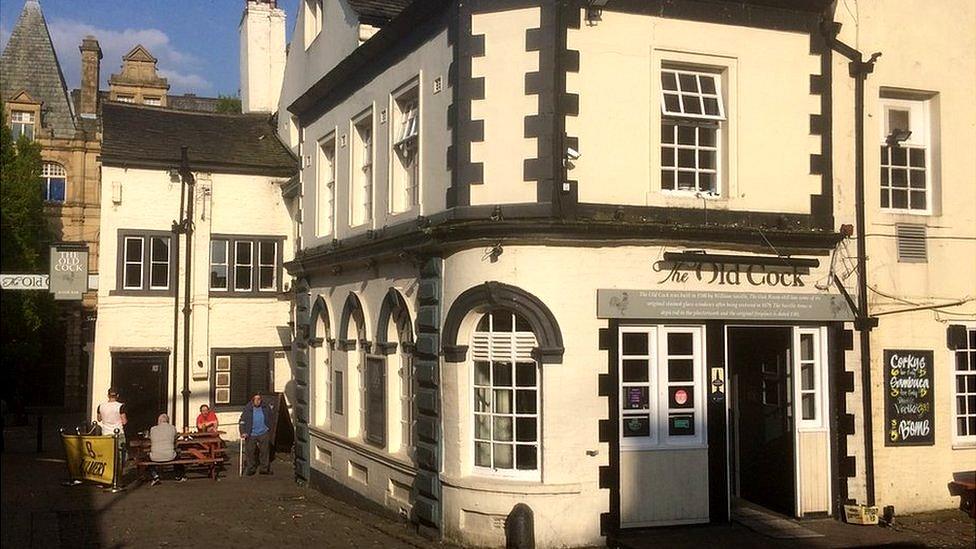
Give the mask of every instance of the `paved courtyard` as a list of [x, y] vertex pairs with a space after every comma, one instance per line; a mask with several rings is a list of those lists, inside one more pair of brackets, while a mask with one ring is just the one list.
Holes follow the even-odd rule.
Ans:
[[[365, 509], [345, 500], [295, 485], [288, 456], [275, 460], [273, 476], [237, 477], [235, 444], [231, 446], [232, 463], [217, 482], [196, 475], [181, 484], [167, 478], [157, 488], [140, 482], [131, 474], [126, 491], [113, 495], [96, 486], [63, 487], [60, 483], [67, 475], [56, 431], [48, 429], [44, 453], [34, 453], [33, 427], [6, 429], [6, 447], [2, 457], [2, 548], [98, 547], [109, 548], [146, 547], [260, 547], [264, 546], [414, 548], [446, 547], [423, 537], [404, 522]], [[657, 529], [633, 533], [621, 542], [623, 547], [701, 547], [718, 543], [725, 547], [976, 547], [976, 525], [958, 509], [897, 518], [895, 527], [853, 526], [827, 519], [800, 523], [819, 536], [805, 539], [774, 539], [739, 524]]]
[[2, 457], [2, 548], [100, 547], [107, 548], [145, 547], [339, 547], [414, 548], [443, 547], [419, 535], [409, 525], [294, 484], [288, 455], [273, 462], [274, 475], [237, 478], [236, 446], [231, 447], [234, 461], [217, 482], [195, 475], [180, 484], [165, 476], [162, 484], [155, 487], [134, 480], [123, 493], [106, 493], [98, 486], [63, 487], [60, 483], [67, 475], [56, 435], [47, 437], [44, 454], [33, 454], [33, 438], [27, 440], [8, 430], [7, 447]]

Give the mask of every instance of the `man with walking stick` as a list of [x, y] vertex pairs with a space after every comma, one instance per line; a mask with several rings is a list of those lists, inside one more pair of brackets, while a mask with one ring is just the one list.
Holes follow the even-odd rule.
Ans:
[[[255, 394], [243, 410], [239, 422], [240, 431], [244, 455], [241, 461], [241, 467], [243, 467], [246, 460], [248, 476], [254, 475], [259, 466], [261, 475], [272, 474], [270, 467], [270, 428], [269, 423], [272, 417], [270, 406], [263, 402], [260, 394]], [[255, 453], [259, 454], [257, 464], [255, 460]]]

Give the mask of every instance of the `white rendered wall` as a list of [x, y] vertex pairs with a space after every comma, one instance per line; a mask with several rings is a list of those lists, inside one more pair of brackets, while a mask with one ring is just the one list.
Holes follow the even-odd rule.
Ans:
[[[279, 179], [261, 176], [215, 174], [197, 174], [191, 297], [191, 392], [189, 424], [194, 424], [199, 404], [210, 403], [211, 348], [263, 348], [284, 350], [278, 328], [287, 326], [290, 316], [290, 302], [287, 296], [274, 293], [258, 297], [211, 297], [209, 293], [209, 246], [211, 234], [285, 237], [281, 252], [286, 262], [292, 258], [291, 222], [280, 192]], [[112, 191], [102, 193], [101, 239], [103, 252], [99, 259], [101, 282], [99, 290], [100, 307], [96, 325], [93, 376], [90, 389], [94, 395], [91, 414], [109, 387], [111, 379], [111, 352], [158, 350], [170, 354], [167, 395], [172, 395], [172, 375], [175, 367], [178, 374], [177, 389], [181, 391], [183, 382], [182, 313], [180, 317], [180, 339], [175, 363], [173, 359], [173, 295], [147, 296], [114, 295], [117, 283], [118, 233], [120, 229], [167, 231], [179, 213], [180, 183], [171, 181], [168, 171], [117, 168], [104, 166], [101, 171], [108, 190], [118, 183], [121, 187], [121, 203], [114, 203]], [[284, 354], [276, 352], [274, 356], [274, 390], [291, 394], [289, 361]], [[235, 439], [238, 412], [218, 413], [222, 428]], [[176, 425], [182, 424], [182, 398], [178, 396]], [[185, 239], [181, 239], [179, 265], [184, 266]], [[185, 289], [183, 268], [179, 271], [181, 297]], [[204, 370], [196, 368], [197, 361], [203, 362]]]

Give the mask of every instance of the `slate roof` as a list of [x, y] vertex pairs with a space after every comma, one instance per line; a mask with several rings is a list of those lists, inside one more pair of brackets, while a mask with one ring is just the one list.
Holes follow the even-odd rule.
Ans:
[[6, 101], [23, 89], [34, 99], [42, 102], [41, 128], [53, 129], [56, 136], [69, 137], [74, 135], [76, 127], [64, 79], [41, 8], [37, 0], [27, 0], [0, 59], [0, 98]]
[[298, 171], [298, 161], [277, 138], [276, 131], [267, 114], [242, 114], [236, 115], [177, 111], [165, 108], [106, 102], [102, 107], [102, 124], [103, 128], [102, 165], [168, 169], [179, 166], [181, 146], [187, 146], [191, 170], [219, 173], [240, 173], [271, 176], [290, 177]]
[[401, 11], [411, 4], [412, 0], [348, 0], [349, 4], [360, 16], [360, 22], [379, 27], [384, 25], [399, 14]]

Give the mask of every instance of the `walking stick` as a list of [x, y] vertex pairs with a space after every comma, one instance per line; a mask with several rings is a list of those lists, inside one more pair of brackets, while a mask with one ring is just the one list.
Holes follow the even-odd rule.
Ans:
[[243, 476], [244, 456], [244, 449], [245, 441], [244, 437], [241, 437], [240, 444], [240, 448], [239, 471], [239, 478]]

